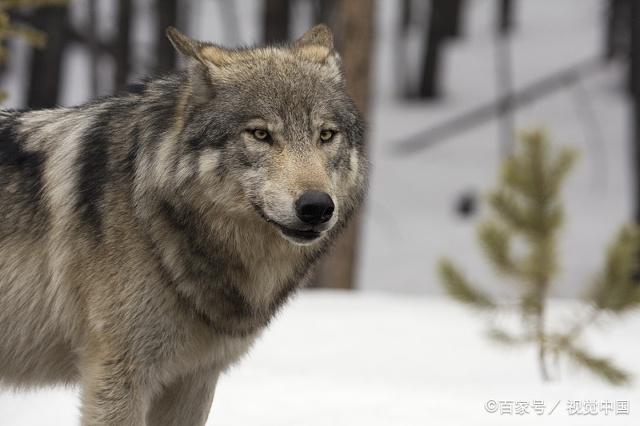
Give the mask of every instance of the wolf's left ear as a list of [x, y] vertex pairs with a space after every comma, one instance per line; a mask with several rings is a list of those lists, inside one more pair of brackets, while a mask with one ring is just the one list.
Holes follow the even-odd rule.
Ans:
[[293, 49], [296, 54], [301, 57], [308, 60], [329, 66], [332, 70], [336, 72], [336, 76], [341, 77], [341, 72], [340, 57], [334, 47], [333, 35], [330, 29], [324, 23], [313, 27], [301, 36], [294, 44]]
[[167, 36], [176, 50], [185, 56], [194, 59], [213, 70], [217, 67], [221, 67], [230, 64], [233, 60], [233, 52], [211, 43], [207, 43], [191, 39], [173, 27], [168, 27], [166, 31]]

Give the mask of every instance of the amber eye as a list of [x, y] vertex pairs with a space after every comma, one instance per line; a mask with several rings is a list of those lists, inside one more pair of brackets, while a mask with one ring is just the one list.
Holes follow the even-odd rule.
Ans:
[[335, 132], [331, 130], [322, 130], [320, 133], [320, 138], [322, 142], [328, 142], [332, 140], [334, 136]]
[[253, 135], [257, 140], [266, 141], [270, 140], [270, 136], [268, 132], [266, 130], [260, 129], [254, 129], [252, 132]]

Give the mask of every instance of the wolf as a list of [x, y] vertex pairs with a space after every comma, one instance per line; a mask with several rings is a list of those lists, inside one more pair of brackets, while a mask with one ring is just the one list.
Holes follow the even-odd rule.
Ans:
[[219, 374], [244, 355], [287, 299], [296, 290], [360, 206], [366, 191], [368, 163], [363, 145], [364, 121], [347, 93], [340, 58], [333, 45], [332, 32], [320, 24], [289, 45], [233, 49], [191, 39], [174, 28], [167, 29], [169, 39], [186, 60], [185, 70], [146, 82], [135, 91], [100, 99], [78, 107], [23, 112], [5, 111], [0, 114], [0, 384], [15, 388], [64, 384], [80, 384], [82, 425], [205, 425]]

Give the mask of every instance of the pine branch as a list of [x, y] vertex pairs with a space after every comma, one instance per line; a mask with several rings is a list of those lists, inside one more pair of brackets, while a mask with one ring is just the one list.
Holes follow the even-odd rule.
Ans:
[[528, 343], [532, 341], [531, 337], [523, 335], [524, 336], [519, 336], [511, 334], [501, 329], [495, 327], [488, 329], [487, 335], [490, 339], [497, 343], [507, 346], [513, 346]]
[[567, 148], [563, 148], [558, 154], [557, 158], [551, 164], [549, 172], [549, 180], [546, 192], [546, 196], [549, 198], [554, 198], [558, 195], [559, 189], [566, 179], [567, 176], [573, 167], [578, 157], [577, 151]]
[[466, 279], [453, 265], [450, 261], [444, 259], [439, 262], [439, 275], [446, 291], [450, 296], [459, 302], [473, 307], [480, 310], [491, 310], [496, 308], [496, 304], [492, 301], [490, 297], [482, 292], [473, 288]]
[[493, 221], [488, 221], [478, 226], [478, 236], [482, 247], [486, 256], [491, 262], [494, 268], [501, 273], [508, 275], [517, 276], [519, 272], [516, 262], [512, 259], [511, 252], [511, 237], [508, 231]]
[[531, 222], [526, 211], [509, 192], [501, 188], [489, 195], [489, 202], [499, 219], [515, 231], [525, 233], [529, 233], [531, 229]]
[[583, 349], [581, 349], [571, 344], [569, 344], [560, 348], [575, 364], [586, 369], [595, 375], [613, 385], [621, 385], [628, 384], [631, 379], [630, 373], [617, 366], [609, 358], [595, 356], [590, 354]]
[[604, 269], [597, 278], [595, 287], [588, 298], [600, 309], [616, 313], [622, 313], [640, 306], [640, 286], [637, 281], [638, 272], [640, 272], [640, 228], [633, 225], [623, 227], [616, 239], [608, 248]]

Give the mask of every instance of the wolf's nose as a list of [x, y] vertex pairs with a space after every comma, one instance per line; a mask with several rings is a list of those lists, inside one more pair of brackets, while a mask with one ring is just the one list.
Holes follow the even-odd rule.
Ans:
[[335, 207], [332, 199], [327, 193], [319, 191], [312, 191], [305, 191], [296, 202], [296, 212], [299, 219], [304, 222], [311, 225], [315, 225], [329, 221], [332, 216]]

